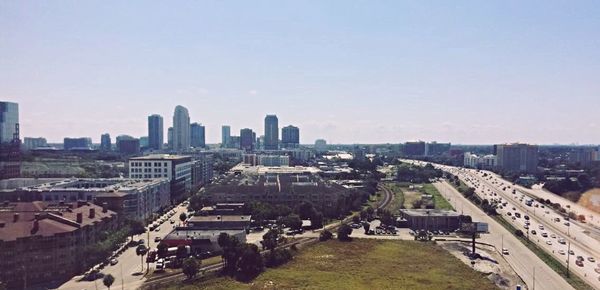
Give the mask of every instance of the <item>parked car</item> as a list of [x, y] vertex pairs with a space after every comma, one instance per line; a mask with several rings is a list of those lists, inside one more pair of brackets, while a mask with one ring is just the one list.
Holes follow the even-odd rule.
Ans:
[[115, 258], [114, 258], [110, 260], [110, 265], [116, 265], [118, 262], [119, 261]]
[[161, 241], [163, 239], [160, 237], [155, 237], [154, 242], [157, 243]]
[[502, 248], [502, 254], [505, 255], [509, 255], [509, 252], [507, 248]]

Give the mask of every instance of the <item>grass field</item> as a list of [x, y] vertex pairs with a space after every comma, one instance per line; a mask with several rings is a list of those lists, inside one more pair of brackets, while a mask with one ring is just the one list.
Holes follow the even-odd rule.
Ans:
[[452, 210], [454, 209], [450, 203], [443, 197], [433, 185], [434, 184], [423, 184], [423, 190], [424, 190], [426, 194], [432, 195], [434, 199], [435, 208], [437, 209], [448, 210]]
[[499, 289], [481, 274], [476, 272], [440, 247], [433, 244], [411, 241], [397, 241], [366, 239], [356, 239], [351, 242], [341, 242], [334, 240], [317, 244], [304, 250], [291, 262], [279, 268], [269, 269], [249, 284], [241, 283], [226, 277], [220, 277], [190, 285], [172, 285], [169, 290], [181, 289], [185, 290], [206, 289], [345, 289]]

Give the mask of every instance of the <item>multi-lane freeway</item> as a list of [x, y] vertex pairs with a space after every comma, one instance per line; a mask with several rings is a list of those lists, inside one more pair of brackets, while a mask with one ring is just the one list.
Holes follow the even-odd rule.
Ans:
[[[560, 214], [552, 208], [538, 202], [527, 192], [494, 174], [487, 172], [441, 165], [433, 165], [447, 172], [454, 174], [467, 184], [476, 189], [475, 193], [482, 198], [498, 204], [497, 209], [504, 219], [512, 223], [517, 229], [521, 229], [533, 242], [560, 261], [569, 266], [570, 270], [591, 285], [600, 289], [600, 278], [598, 273], [600, 253], [600, 241], [589, 235], [590, 230], [598, 230], [590, 225], [583, 226], [579, 223], [572, 220], [567, 220]], [[589, 213], [597, 220], [597, 214]], [[422, 162], [414, 162], [422, 165]]]

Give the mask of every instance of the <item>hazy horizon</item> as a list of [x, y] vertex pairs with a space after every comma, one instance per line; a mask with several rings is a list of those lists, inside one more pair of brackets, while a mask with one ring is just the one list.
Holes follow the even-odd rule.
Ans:
[[206, 143], [220, 143], [222, 124], [230, 125], [232, 136], [247, 127], [263, 135], [265, 114], [277, 114], [280, 127], [292, 124], [300, 128], [301, 143], [310, 144], [320, 137], [334, 144], [397, 143], [414, 140], [475, 144], [522, 142], [541, 144], [600, 144], [600, 6], [595, 2], [521, 1], [424, 3], [418, 2], [320, 1], [287, 2], [197, 1], [169, 2], [44, 2], [2, 1], [0, 7], [0, 101], [18, 102], [22, 137], [46, 137], [50, 143], [60, 143], [64, 137], [90, 137], [98, 144], [101, 134], [143, 136], [147, 135], [147, 115], [160, 114], [164, 119], [165, 138], [176, 104], [188, 108], [191, 121], [206, 125]]

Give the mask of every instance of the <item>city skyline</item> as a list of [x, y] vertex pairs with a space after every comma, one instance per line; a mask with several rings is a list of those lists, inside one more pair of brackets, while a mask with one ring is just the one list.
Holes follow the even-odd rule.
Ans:
[[330, 143], [398, 143], [410, 140], [435, 140], [460, 144], [489, 144], [511, 142], [543, 144], [600, 144], [600, 122], [596, 114], [600, 110], [599, 55], [600, 8], [592, 3], [502, 2], [471, 3], [459, 2], [430, 4], [410, 3], [306, 2], [302, 3], [237, 3], [225, 2], [191, 3], [185, 7], [156, 3], [133, 5], [126, 3], [28, 3], [19, 1], [1, 3], [0, 32], [1, 42], [0, 100], [20, 103], [21, 137], [45, 137], [51, 143], [59, 142], [65, 137], [92, 137], [97, 144], [101, 134], [145, 136], [147, 115], [159, 114], [169, 121], [176, 104], [187, 107], [193, 120], [206, 126], [206, 141], [210, 144], [219, 143], [221, 125], [227, 124], [236, 130], [247, 127], [261, 133], [263, 115], [277, 114], [282, 125], [293, 124], [302, 130], [301, 143], [306, 144], [322, 137]]

